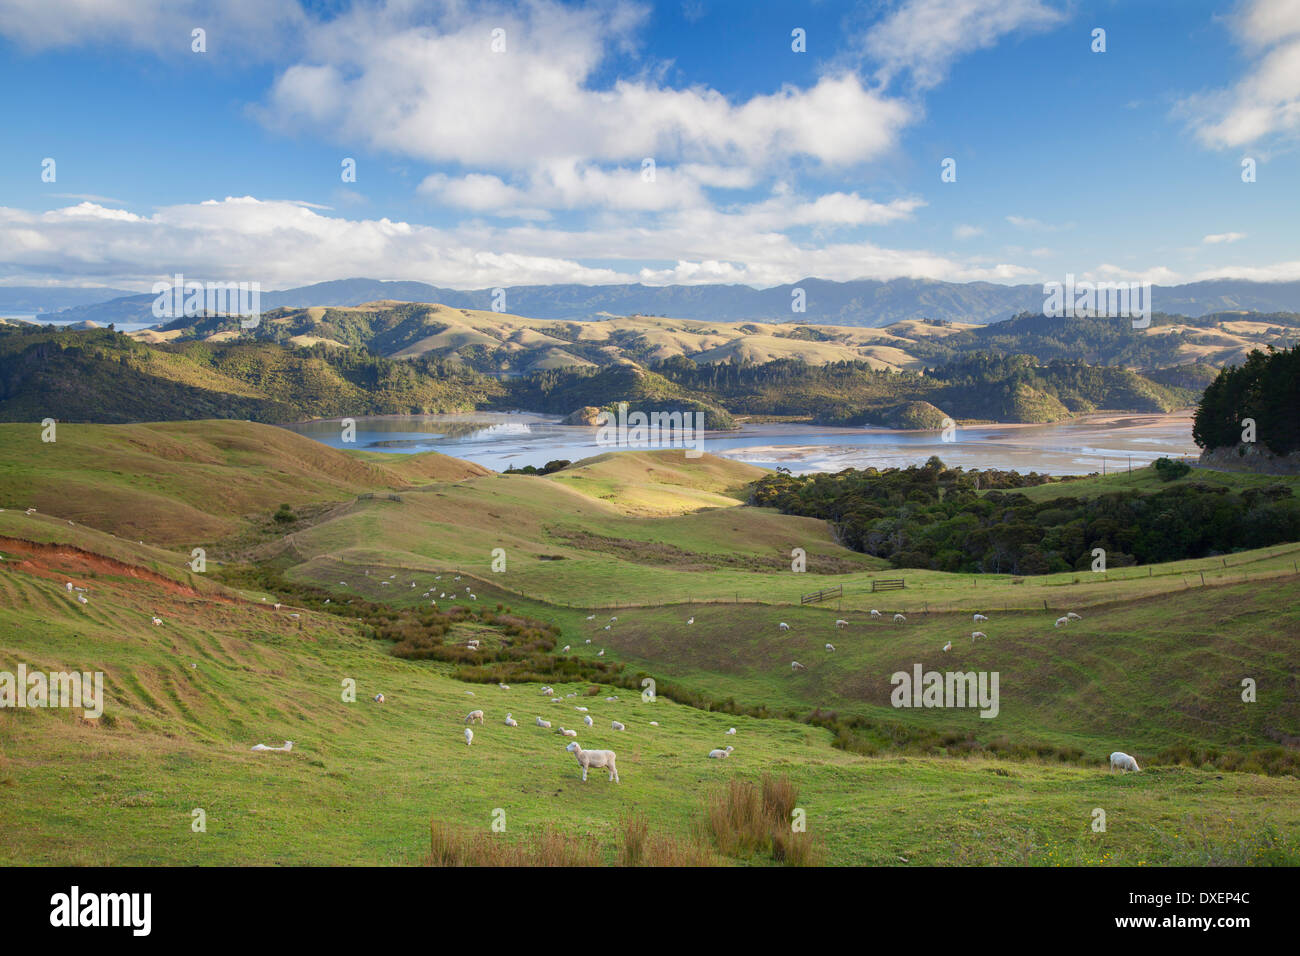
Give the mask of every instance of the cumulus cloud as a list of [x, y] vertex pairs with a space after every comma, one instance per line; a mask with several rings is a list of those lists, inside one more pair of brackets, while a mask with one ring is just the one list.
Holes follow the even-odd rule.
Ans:
[[1207, 235], [1203, 238], [1202, 242], [1206, 244], [1221, 244], [1237, 242], [1242, 239], [1246, 238], [1246, 234], [1239, 232], [1226, 232], [1228, 233], [1212, 234]]
[[1254, 143], [1273, 135], [1293, 136], [1300, 132], [1300, 0], [1249, 0], [1229, 22], [1234, 34], [1252, 60], [1250, 70], [1230, 88], [1207, 92], [1183, 100], [1176, 109], [1188, 119], [1198, 139], [1211, 148], [1235, 148]]
[[[1030, 274], [1023, 266], [955, 260], [921, 250], [897, 250], [866, 242], [800, 243], [776, 227], [833, 219], [868, 220], [906, 214], [904, 207], [879, 206], [846, 194], [824, 204], [787, 194], [729, 213], [703, 208], [672, 213], [651, 229], [613, 219], [588, 229], [561, 229], [549, 224], [522, 223], [503, 229], [475, 219], [445, 230], [401, 221], [347, 219], [295, 202], [238, 197], [160, 208], [148, 217], [86, 203], [39, 213], [0, 207], [0, 273], [11, 278], [57, 274], [143, 290], [160, 278], [179, 271], [206, 280], [259, 281], [266, 290], [349, 276], [420, 280], [455, 288], [564, 282], [602, 284], [639, 280], [651, 283], [733, 281], [766, 287], [815, 274], [833, 279], [911, 275], [948, 279], [1012, 280]], [[586, 266], [592, 260], [626, 262], [623, 268]], [[642, 265], [657, 262], [674, 263], [663, 267]]]
[[864, 35], [862, 50], [869, 63], [877, 65], [877, 79], [886, 84], [902, 73], [909, 74], [915, 88], [926, 89], [939, 85], [946, 77], [953, 62], [963, 55], [993, 46], [1011, 32], [1042, 30], [1063, 23], [1064, 15], [1039, 0], [904, 0]]

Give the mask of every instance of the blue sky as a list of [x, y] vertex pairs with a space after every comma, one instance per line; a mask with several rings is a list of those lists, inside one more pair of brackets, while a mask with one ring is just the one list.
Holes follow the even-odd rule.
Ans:
[[[0, 168], [0, 283], [104, 284], [141, 290], [179, 270], [194, 278], [257, 280], [268, 289], [348, 276], [421, 280], [461, 288], [554, 282], [738, 282], [764, 287], [814, 275], [830, 279], [917, 277], [1035, 283], [1074, 275], [1179, 282], [1221, 275], [1261, 279], [1300, 279], [1294, 139], [1300, 126], [1300, 4], [1294, 0], [1077, 2], [1054, 0], [899, 0], [895, 2], [435, 3], [198, 3], [157, 0], [87, 6], [70, 0], [0, 0], [0, 78], [5, 90]], [[342, 158], [356, 159], [357, 182], [340, 181]], [[940, 182], [940, 162], [956, 159], [957, 182]], [[206, 53], [191, 51], [192, 28], [206, 29]], [[792, 29], [806, 30], [807, 53], [792, 52]], [[1244, 157], [1256, 160], [1256, 182], [1241, 181]], [[1096, 27], [1106, 29], [1106, 52], [1090, 50]], [[55, 182], [42, 182], [43, 159], [55, 159]], [[505, 30], [505, 50], [492, 52], [492, 30]], [[656, 162], [653, 183], [642, 175], [646, 157]]]

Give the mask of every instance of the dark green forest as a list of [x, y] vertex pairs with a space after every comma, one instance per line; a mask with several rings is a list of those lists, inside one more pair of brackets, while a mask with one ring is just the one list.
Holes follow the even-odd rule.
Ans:
[[1253, 351], [1242, 365], [1223, 369], [1205, 389], [1194, 416], [1193, 438], [1200, 447], [1207, 449], [1238, 446], [1243, 440], [1246, 419], [1253, 419], [1255, 426], [1255, 440], [1278, 455], [1286, 455], [1300, 448], [1300, 348], [1270, 349], [1266, 351]]

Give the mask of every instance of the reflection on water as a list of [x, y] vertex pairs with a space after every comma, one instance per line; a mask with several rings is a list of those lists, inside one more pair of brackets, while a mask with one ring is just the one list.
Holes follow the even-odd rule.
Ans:
[[[906, 467], [936, 455], [953, 466], [1067, 474], [1112, 471], [1145, 464], [1157, 458], [1195, 455], [1198, 451], [1191, 439], [1190, 413], [1168, 415], [1105, 416], [1052, 425], [1017, 426], [993, 425], [958, 428], [953, 442], [942, 442], [938, 432], [903, 432], [880, 429], [839, 428], [797, 424], [749, 424], [734, 432], [707, 432], [704, 451], [770, 468], [781, 466], [797, 473], [871, 467]], [[462, 415], [395, 416], [356, 419], [356, 443], [344, 445], [338, 420], [305, 423], [285, 427], [333, 447], [409, 453], [435, 451], [474, 462], [497, 471], [560, 459], [580, 460], [613, 449], [597, 446], [594, 427], [560, 425], [558, 417], [523, 413], [474, 413]]]

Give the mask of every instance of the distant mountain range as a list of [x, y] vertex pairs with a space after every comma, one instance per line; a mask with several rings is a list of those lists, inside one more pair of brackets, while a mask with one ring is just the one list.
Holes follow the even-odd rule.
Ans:
[[[722, 322], [785, 322], [878, 328], [909, 319], [932, 319], [979, 324], [998, 322], [1025, 311], [1038, 312], [1044, 307], [1042, 284], [1008, 286], [985, 282], [957, 283], [914, 279], [835, 281], [810, 279], [762, 290], [740, 285], [648, 286], [638, 284], [591, 286], [570, 284], [506, 287], [503, 306], [509, 313], [543, 319], [588, 320], [630, 315], [648, 315]], [[419, 282], [353, 278], [261, 294], [263, 312], [282, 307], [354, 306], [374, 301], [435, 302], [459, 309], [492, 310], [494, 289], [459, 291]], [[1268, 313], [1300, 311], [1300, 282], [1267, 283], [1227, 279], [1152, 288], [1153, 310], [1196, 318], [1214, 312], [1242, 311]], [[152, 293], [70, 303], [39, 315], [40, 320], [110, 323], [154, 322]], [[31, 301], [37, 291], [52, 297], [55, 291], [0, 287], [0, 315], [8, 302]], [[807, 311], [792, 313], [792, 292], [802, 288]], [[83, 296], [95, 290], [63, 290], [63, 294]]]
[[132, 295], [129, 291], [110, 288], [55, 288], [36, 286], [0, 286], [0, 316], [8, 314], [33, 314], [50, 313], [65, 309], [88, 305], [100, 304]]

